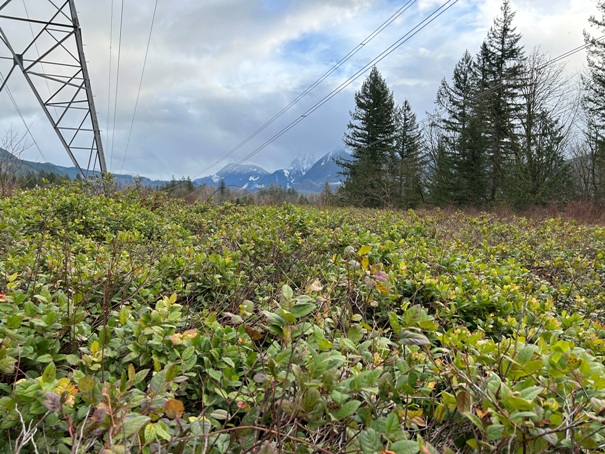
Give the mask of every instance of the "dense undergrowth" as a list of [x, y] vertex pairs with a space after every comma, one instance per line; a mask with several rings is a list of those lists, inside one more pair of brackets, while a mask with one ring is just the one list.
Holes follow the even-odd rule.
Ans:
[[0, 452], [210, 453], [279, 452], [443, 453], [450, 452], [605, 452], [605, 324], [605, 229], [556, 219], [541, 221], [433, 212], [422, 213], [280, 207], [189, 205], [142, 192], [123, 192], [110, 197], [94, 195], [88, 187], [76, 186], [26, 192], [0, 201]]

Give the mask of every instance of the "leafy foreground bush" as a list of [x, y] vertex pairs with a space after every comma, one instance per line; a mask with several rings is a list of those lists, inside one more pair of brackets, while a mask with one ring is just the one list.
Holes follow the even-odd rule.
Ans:
[[419, 453], [478, 452], [604, 452], [605, 443], [605, 325], [601, 324], [605, 299], [605, 231], [558, 220], [536, 222], [518, 218], [500, 220], [493, 217], [342, 210], [320, 211], [310, 208], [183, 205], [143, 193], [121, 193], [112, 198], [92, 195], [82, 186], [28, 192], [0, 202], [0, 452], [208, 453], [281, 452]]

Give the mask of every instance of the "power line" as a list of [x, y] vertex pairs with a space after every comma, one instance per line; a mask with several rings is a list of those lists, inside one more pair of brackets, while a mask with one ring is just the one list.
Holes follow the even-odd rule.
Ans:
[[118, 100], [119, 86], [120, 70], [121, 60], [121, 51], [122, 37], [123, 27], [124, 5], [124, 0], [122, 0], [121, 4], [120, 23], [119, 31], [118, 50], [118, 57], [116, 75], [116, 83], [114, 105], [113, 121], [112, 140], [111, 146], [110, 169], [113, 165], [113, 157], [115, 138], [116, 125], [117, 111]]
[[208, 171], [220, 162], [233, 154], [257, 136], [284, 114], [332, 74], [346, 62], [369, 43], [385, 29], [411, 7], [418, 0], [409, 0], [403, 5], [376, 29], [318, 79], [281, 110], [249, 136], [235, 147], [215, 161], [205, 172]]
[[[41, 150], [35, 138], [31, 132], [31, 126], [27, 125], [23, 115], [14, 98], [7, 84], [5, 89], [10, 99], [26, 129], [27, 134], [29, 134], [39, 153], [43, 160], [43, 161], [48, 162]], [[0, 72], [0, 80], [4, 85], [5, 80], [4, 76]]]
[[[110, 28], [109, 51], [108, 80], [107, 105], [107, 118], [106, 123], [107, 127], [106, 134], [106, 143], [109, 143], [110, 120], [111, 106], [112, 71], [113, 51], [113, 29], [114, 7], [114, 0], [112, 0], [111, 4], [110, 15]], [[112, 155], [110, 158], [110, 166], [111, 168]]]
[[158, 4], [158, 0], [155, 0], [155, 4], [153, 12], [149, 34], [143, 65], [141, 76], [140, 80], [136, 99], [131, 123], [129, 133], [121, 166], [121, 171], [123, 170], [124, 164], [128, 150], [132, 134], [135, 119], [137, 112], [138, 105], [144, 77], [148, 55], [150, 47], [150, 44], [154, 26]]
[[[40, 53], [37, 42], [34, 32], [33, 27], [25, 0], [22, 0], [23, 6], [29, 23], [29, 27], [38, 56], [39, 59]], [[40, 63], [41, 70], [44, 77], [49, 94], [49, 96], [52, 95], [48, 78], [47, 78], [43, 63]], [[57, 109], [55, 105], [54, 110], [57, 115]]]
[[231, 170], [249, 159], [265, 148], [279, 138], [321, 107], [366, 72], [370, 68], [385, 58], [421, 31], [456, 4], [460, 0], [448, 0], [440, 6], [403, 36], [358, 71], [352, 76], [323, 98], [299, 117], [281, 130], [264, 143], [255, 149], [239, 161], [226, 167], [226, 171]]

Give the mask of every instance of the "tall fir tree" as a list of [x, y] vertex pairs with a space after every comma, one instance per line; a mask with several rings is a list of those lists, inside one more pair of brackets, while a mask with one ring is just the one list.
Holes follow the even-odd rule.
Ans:
[[404, 208], [414, 208], [424, 202], [424, 180], [423, 175], [425, 162], [422, 150], [421, 134], [416, 115], [413, 111], [407, 99], [396, 111], [397, 127], [397, 135], [396, 146], [393, 156], [392, 168], [396, 169], [394, 181], [397, 206]]
[[386, 82], [376, 67], [373, 67], [369, 75], [363, 83], [361, 88], [355, 95], [355, 109], [351, 114], [351, 120], [347, 126], [347, 130], [344, 137], [344, 142], [351, 152], [350, 158], [336, 161], [343, 170], [339, 173], [344, 176], [344, 181], [339, 192], [343, 197], [345, 203], [369, 207], [382, 207], [387, 206], [392, 198], [392, 183], [388, 176], [389, 160], [395, 148], [397, 135], [396, 110], [393, 95]]
[[[584, 38], [587, 49], [587, 58], [588, 68], [587, 72], [582, 78], [584, 92], [583, 105], [586, 116], [586, 129], [589, 171], [590, 182], [592, 197], [602, 201], [605, 200], [605, 42], [592, 35], [588, 31], [584, 31]], [[592, 27], [598, 30], [597, 35], [605, 34], [605, 0], [598, 0], [597, 7], [602, 17], [591, 16], [588, 21]]]
[[520, 91], [523, 81], [524, 50], [520, 44], [521, 36], [512, 25], [515, 15], [508, 0], [504, 0], [501, 9], [501, 16], [496, 18], [481, 49], [476, 67], [478, 79], [481, 83], [478, 95], [487, 124], [486, 134], [489, 139], [488, 155], [489, 159], [489, 191], [488, 198], [490, 203], [498, 203], [504, 200], [506, 175], [517, 143], [517, 125], [515, 120], [518, 116]]
[[436, 124], [442, 139], [438, 141], [440, 149], [434, 156], [440, 161], [436, 162], [434, 168], [439, 169], [440, 175], [434, 175], [434, 197], [444, 203], [462, 205], [482, 205], [486, 198], [486, 142], [483, 132], [485, 126], [478, 99], [480, 82], [474, 70], [474, 61], [468, 50], [454, 68], [451, 84], [443, 80], [439, 89], [436, 100], [439, 116]]

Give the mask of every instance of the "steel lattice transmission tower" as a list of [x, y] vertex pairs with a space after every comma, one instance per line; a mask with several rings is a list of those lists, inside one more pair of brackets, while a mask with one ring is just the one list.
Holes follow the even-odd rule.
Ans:
[[16, 70], [22, 73], [72, 161], [83, 176], [88, 176], [89, 171], [99, 170], [104, 175], [107, 170], [86, 60], [84, 56], [82, 36], [74, 0], [5, 0], [0, 6], [0, 59], [12, 60], [13, 64], [8, 74], [1, 76], [0, 92], [4, 89], [9, 78]]

